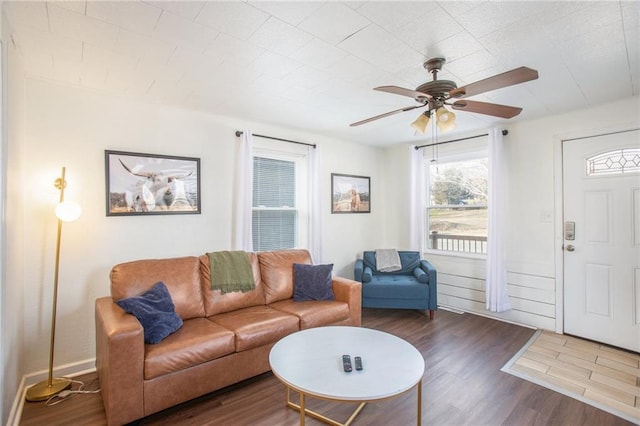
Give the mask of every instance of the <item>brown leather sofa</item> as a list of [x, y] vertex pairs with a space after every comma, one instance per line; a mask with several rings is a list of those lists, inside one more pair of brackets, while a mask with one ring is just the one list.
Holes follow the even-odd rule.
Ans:
[[[211, 290], [209, 256], [134, 261], [117, 265], [111, 271], [111, 297], [97, 298], [95, 307], [96, 323], [96, 364], [108, 425], [125, 424], [186, 401], [270, 370], [268, 359], [270, 349], [279, 339], [298, 330], [327, 325], [346, 325], [359, 326], [361, 322], [361, 283], [334, 276], [332, 284], [335, 300], [293, 302], [293, 263], [311, 264], [311, 258], [307, 250], [286, 250], [269, 252], [249, 253], [256, 289], [245, 293], [238, 292], [222, 294], [219, 290]], [[124, 312], [114, 301], [141, 294], [160, 281], [164, 281], [184, 326], [155, 345], [144, 344], [142, 326], [134, 316]]]

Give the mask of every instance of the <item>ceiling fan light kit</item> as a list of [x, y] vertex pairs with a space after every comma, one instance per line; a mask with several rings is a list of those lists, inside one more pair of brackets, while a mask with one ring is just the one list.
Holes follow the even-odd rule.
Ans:
[[453, 112], [448, 110], [444, 106], [440, 106], [436, 111], [436, 116], [437, 118], [436, 123], [439, 130], [444, 131], [442, 132], [452, 130], [455, 126], [455, 120], [456, 116]]
[[425, 111], [427, 112], [420, 114], [416, 120], [412, 123], [411, 122], [411, 127], [415, 129], [418, 133], [423, 134], [424, 134], [428, 125], [430, 118], [429, 111]]
[[371, 117], [351, 124], [351, 127], [358, 126], [388, 116], [418, 108], [427, 107], [427, 111], [420, 115], [411, 125], [419, 134], [424, 134], [431, 117], [431, 112], [435, 110], [436, 118], [436, 125], [440, 131], [449, 131], [455, 127], [456, 114], [446, 109], [445, 105], [449, 105], [452, 109], [510, 119], [521, 113], [522, 108], [470, 100], [457, 100], [451, 104], [447, 102], [452, 98], [463, 98], [537, 79], [538, 71], [525, 67], [521, 67], [460, 87], [455, 82], [448, 80], [438, 80], [437, 75], [446, 61], [442, 58], [431, 58], [424, 62], [423, 66], [432, 76], [432, 80], [422, 84], [413, 90], [395, 86], [381, 86], [373, 89], [376, 90], [413, 98], [419, 105], [410, 106]]

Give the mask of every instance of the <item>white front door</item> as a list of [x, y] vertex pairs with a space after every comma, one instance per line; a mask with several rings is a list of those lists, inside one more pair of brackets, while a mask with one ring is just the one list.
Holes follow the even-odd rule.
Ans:
[[564, 269], [564, 329], [566, 333], [640, 352], [640, 130], [629, 131], [566, 141], [562, 143], [563, 163]]

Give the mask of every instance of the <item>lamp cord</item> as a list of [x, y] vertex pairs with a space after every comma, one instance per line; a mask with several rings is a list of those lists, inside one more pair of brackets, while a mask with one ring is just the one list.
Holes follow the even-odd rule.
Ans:
[[93, 390], [84, 390], [85, 383], [81, 381], [65, 378], [71, 381], [72, 383], [79, 384], [79, 387], [75, 390], [69, 390], [71, 389], [64, 390], [57, 394], [52, 396], [46, 401], [45, 406], [53, 406], [58, 404], [66, 400], [74, 394], [95, 394], [101, 392], [101, 389]]

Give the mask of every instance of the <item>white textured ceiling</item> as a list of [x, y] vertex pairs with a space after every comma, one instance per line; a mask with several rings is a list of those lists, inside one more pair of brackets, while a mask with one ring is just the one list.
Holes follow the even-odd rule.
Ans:
[[[13, 42], [21, 54], [28, 75], [65, 84], [133, 96], [146, 102], [174, 105], [298, 129], [377, 146], [424, 139], [415, 135], [409, 125], [422, 110], [409, 111], [353, 128], [348, 124], [368, 117], [415, 104], [411, 98], [371, 90], [378, 85], [395, 85], [413, 89], [431, 78], [422, 65], [427, 58], [442, 56], [448, 60], [438, 78], [452, 80], [460, 86], [524, 65], [539, 71], [540, 79], [473, 97], [469, 99], [523, 107], [523, 113], [509, 121], [535, 118], [638, 95], [640, 88], [640, 1], [569, 2], [565, 1], [469, 2], [436, 1], [408, 2], [328, 2], [100, 1], [3, 2], [11, 28]], [[475, 113], [459, 112], [454, 134], [506, 121]]]

